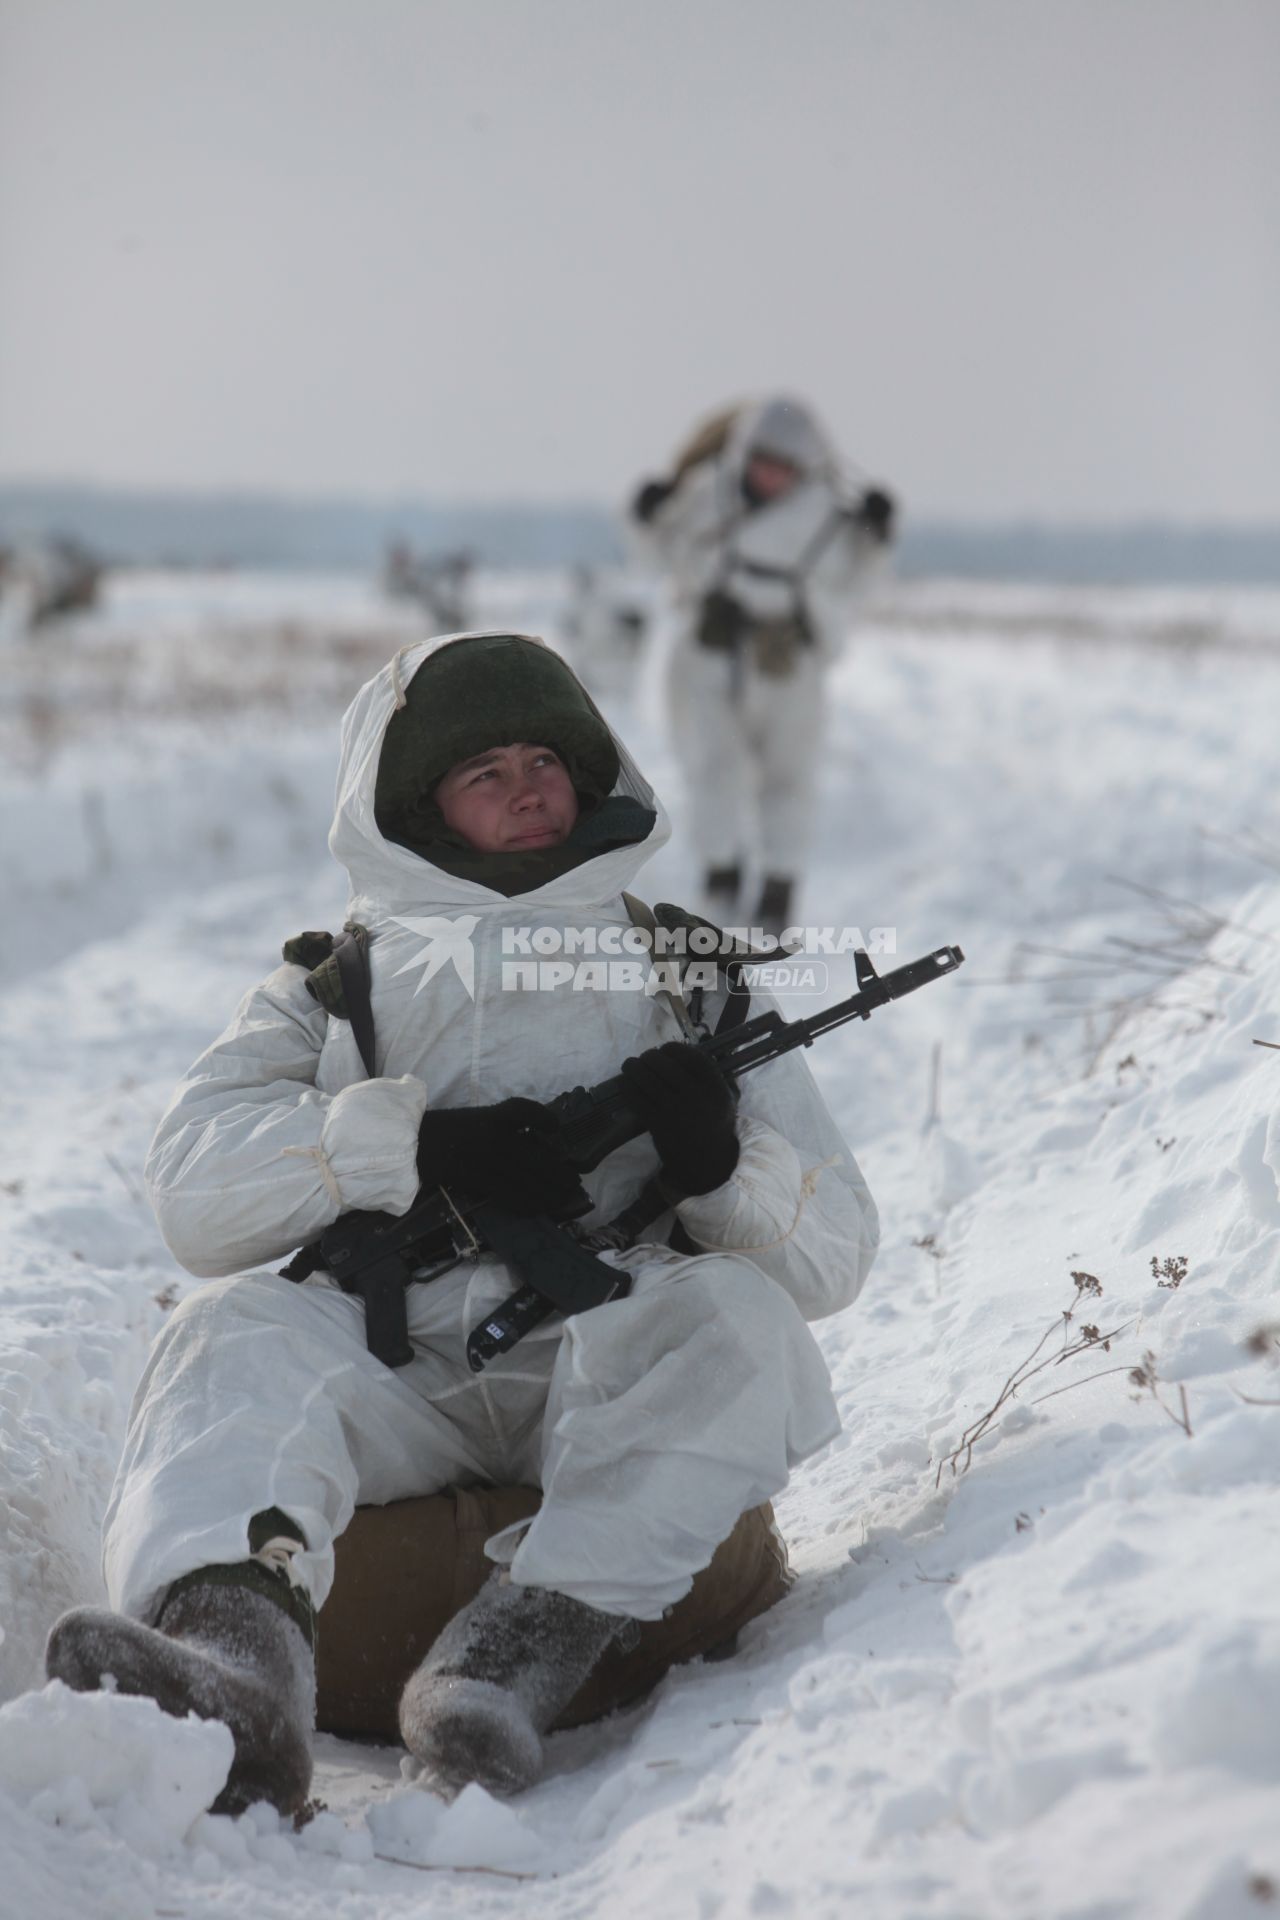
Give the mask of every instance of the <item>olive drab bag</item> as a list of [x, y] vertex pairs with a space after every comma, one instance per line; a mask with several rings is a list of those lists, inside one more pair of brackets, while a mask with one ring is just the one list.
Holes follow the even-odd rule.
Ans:
[[[494, 1569], [483, 1550], [488, 1536], [536, 1512], [541, 1496], [535, 1488], [469, 1488], [358, 1509], [336, 1544], [335, 1582], [317, 1621], [317, 1728], [324, 1732], [398, 1740], [398, 1702], [404, 1686], [450, 1618], [476, 1594]], [[639, 1623], [638, 1638], [612, 1647], [555, 1724], [559, 1727], [580, 1725], [641, 1697], [677, 1662], [732, 1654], [738, 1630], [781, 1599], [792, 1583], [785, 1547], [768, 1504], [744, 1513], [687, 1595], [659, 1621]]]
[[727, 591], [715, 586], [704, 597], [700, 606], [696, 637], [702, 648], [737, 656], [745, 648], [756, 671], [770, 680], [790, 677], [796, 670], [800, 655], [812, 642], [812, 633], [799, 586], [789, 580], [795, 603], [791, 611], [770, 621], [747, 612]]

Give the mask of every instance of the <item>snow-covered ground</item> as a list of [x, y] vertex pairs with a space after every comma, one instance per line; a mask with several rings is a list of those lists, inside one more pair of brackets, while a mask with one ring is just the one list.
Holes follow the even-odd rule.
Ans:
[[[893, 593], [860, 633], [833, 682], [820, 842], [799, 917], [819, 926], [895, 927], [900, 959], [954, 940], [969, 956], [961, 974], [827, 1041], [809, 1057], [881, 1203], [884, 1248], [861, 1303], [822, 1328], [846, 1431], [778, 1502], [799, 1581], [728, 1663], [679, 1669], [641, 1707], [553, 1741], [545, 1782], [509, 1806], [471, 1789], [450, 1810], [402, 1777], [398, 1752], [320, 1739], [317, 1792], [328, 1808], [297, 1835], [262, 1809], [235, 1822], [202, 1814], [229, 1761], [224, 1728], [166, 1720], [149, 1702], [36, 1688], [44, 1633], [63, 1606], [101, 1597], [96, 1538], [131, 1388], [152, 1335], [189, 1282], [163, 1250], [140, 1188], [142, 1153], [173, 1082], [294, 930], [339, 922], [342, 885], [323, 848], [339, 711], [362, 677], [414, 632], [413, 619], [354, 582], [171, 576], [117, 583], [102, 614], [0, 652], [3, 1099], [0, 1103], [0, 1699], [0, 1914], [378, 1919], [403, 1915], [852, 1915], [877, 1920], [1246, 1920], [1280, 1899], [1280, 1053], [1251, 1044], [1280, 1038], [1280, 829], [1273, 772], [1280, 693], [1280, 603], [1274, 595], [1079, 594], [936, 586]], [[601, 697], [679, 815], [679, 791], [659, 719], [656, 659], [636, 679], [600, 672]], [[564, 600], [556, 581], [490, 581], [480, 618], [556, 622]], [[648, 876], [648, 898], [690, 898], [693, 860], [681, 835]]]

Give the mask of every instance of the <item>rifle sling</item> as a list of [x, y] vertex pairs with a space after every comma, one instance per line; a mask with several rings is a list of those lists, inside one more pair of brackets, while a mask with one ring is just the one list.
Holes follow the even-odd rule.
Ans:
[[349, 927], [334, 942], [333, 953], [340, 975], [345, 1010], [368, 1078], [376, 1077], [375, 1035], [371, 1001], [371, 986], [368, 957], [365, 945]]

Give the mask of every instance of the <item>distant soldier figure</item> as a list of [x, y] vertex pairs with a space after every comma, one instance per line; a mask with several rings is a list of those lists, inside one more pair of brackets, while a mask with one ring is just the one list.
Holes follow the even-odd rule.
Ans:
[[740, 911], [746, 859], [757, 856], [761, 885], [752, 922], [777, 937], [788, 924], [807, 849], [823, 718], [822, 681], [849, 628], [854, 603], [894, 533], [895, 502], [878, 486], [851, 497], [841, 484], [834, 450], [809, 409], [790, 399], [772, 398], [724, 410], [704, 423], [679, 453], [669, 477], [645, 482], [632, 500], [632, 517], [650, 533], [680, 602], [680, 631], [670, 667], [669, 700], [675, 744], [684, 770], [692, 833], [703, 862], [707, 909], [723, 923]]
[[459, 632], [468, 625], [469, 598], [474, 562], [473, 556], [465, 550], [452, 551], [433, 557], [419, 557], [405, 540], [395, 538], [387, 548], [384, 556], [382, 576], [384, 590], [391, 598], [412, 600], [421, 608], [431, 633]]
[[0, 628], [13, 639], [29, 636], [67, 616], [92, 610], [98, 604], [105, 570], [99, 558], [76, 537], [57, 534], [0, 553]]

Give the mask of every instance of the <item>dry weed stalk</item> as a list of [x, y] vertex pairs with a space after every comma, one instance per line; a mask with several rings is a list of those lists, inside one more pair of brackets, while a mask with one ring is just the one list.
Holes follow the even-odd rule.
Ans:
[[[1075, 1302], [1049, 1325], [1031, 1352], [1007, 1378], [992, 1405], [964, 1431], [957, 1446], [939, 1464], [935, 1478], [935, 1487], [939, 1486], [943, 1469], [949, 1465], [954, 1475], [969, 1470], [975, 1445], [987, 1433], [997, 1416], [1027, 1382], [1047, 1368], [1056, 1367], [1088, 1350], [1110, 1351], [1111, 1342], [1133, 1323], [1129, 1321], [1104, 1332], [1095, 1324], [1082, 1325], [1073, 1338], [1070, 1331], [1076, 1309], [1086, 1297], [1100, 1297], [1103, 1289], [1097, 1277], [1082, 1270], [1071, 1274], [1076, 1289]], [[1036, 1403], [1094, 1379], [1126, 1369], [1118, 1367], [1102, 1370], [1037, 1397]], [[1043, 1354], [1044, 1346], [1060, 1328], [1064, 1345], [1049, 1354]]]
[[1254, 861], [1280, 872], [1280, 846], [1267, 840], [1254, 829], [1245, 829], [1241, 834], [1225, 833], [1201, 826], [1196, 830], [1202, 838], [1222, 844], [1247, 859]]
[[[1214, 976], [1250, 977], [1249, 965], [1206, 951], [1217, 936], [1229, 929], [1243, 937], [1275, 945], [1277, 937], [1265, 930], [1248, 927], [1193, 900], [1120, 875], [1108, 874], [1106, 880], [1147, 902], [1158, 922], [1144, 938], [1104, 934], [1099, 948], [1079, 950], [1035, 942], [1018, 942], [1011, 959], [1011, 978], [1019, 980], [1024, 956], [1035, 962], [1070, 962], [1069, 966], [1031, 973], [1026, 983], [1044, 986], [1049, 1004], [1048, 1019], [1085, 1020], [1085, 1078], [1095, 1071], [1131, 1018], [1147, 1009], [1191, 1015], [1202, 1025], [1218, 1017], [1214, 1010], [1166, 997], [1180, 982], [1190, 988]], [[1091, 997], [1101, 989], [1107, 998]]]
[[1142, 1364], [1129, 1370], [1129, 1379], [1137, 1388], [1149, 1391], [1156, 1403], [1167, 1416], [1192, 1439], [1193, 1433], [1189, 1418], [1188, 1402], [1185, 1387], [1180, 1383], [1177, 1389], [1179, 1398], [1180, 1412], [1175, 1412], [1163, 1399], [1160, 1390], [1161, 1383], [1157, 1370], [1155, 1355], [1149, 1350], [1144, 1353]]
[[[1280, 1361], [1280, 1323], [1265, 1323], [1257, 1328], [1244, 1343], [1246, 1353], [1252, 1357], [1266, 1361], [1274, 1368]], [[1280, 1399], [1245, 1394], [1233, 1385], [1231, 1390], [1241, 1402], [1249, 1405], [1269, 1407], [1280, 1406]]]

